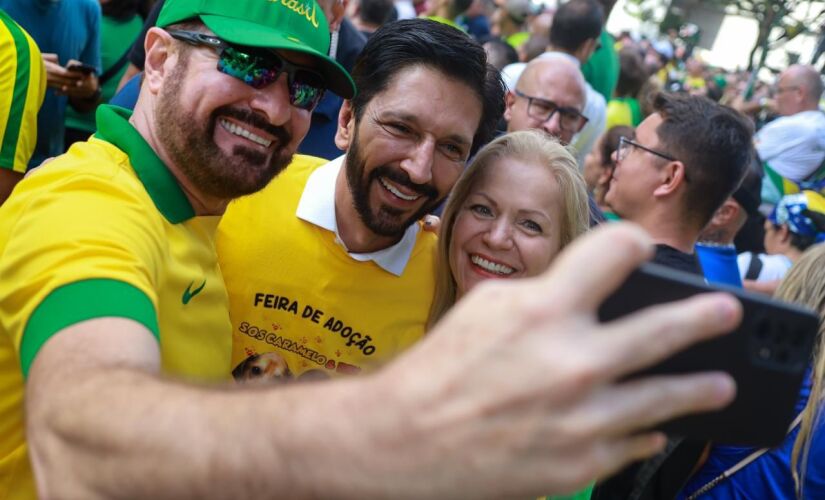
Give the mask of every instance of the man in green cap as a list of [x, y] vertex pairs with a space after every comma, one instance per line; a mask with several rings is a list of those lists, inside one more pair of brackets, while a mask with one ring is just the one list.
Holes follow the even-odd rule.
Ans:
[[97, 114], [98, 133], [19, 184], [13, 199], [4, 204], [0, 229], [1, 274], [0, 311], [4, 343], [0, 344], [0, 384], [4, 409], [0, 413], [0, 478], [0, 489], [33, 498], [34, 490], [24, 434], [23, 398], [26, 384], [39, 375], [41, 347], [70, 335], [72, 344], [101, 330], [122, 336], [124, 354], [141, 350], [141, 342], [130, 344], [130, 336], [149, 333], [150, 349], [159, 355], [153, 359], [164, 374], [185, 379], [214, 381], [229, 378], [231, 345], [226, 294], [215, 256], [213, 232], [229, 200], [260, 190], [287, 165], [307, 131], [312, 111], [327, 89], [351, 98], [356, 90], [348, 73], [326, 54], [331, 40], [324, 15], [315, 2], [248, 0], [169, 0], [147, 37], [146, 75], [134, 113], [104, 105]]
[[[230, 333], [225, 294], [211, 239], [218, 217], [230, 199], [257, 190], [283, 167], [306, 131], [312, 107], [326, 87], [348, 98], [354, 94], [349, 78], [324, 55], [328, 44], [326, 22], [314, 4], [282, 0], [169, 0], [157, 27], [148, 31], [145, 79], [134, 115], [105, 106], [99, 113], [99, 133], [21, 182], [0, 213], [0, 498], [320, 498], [495, 498], [568, 492], [662, 448], [663, 436], [643, 430], [680, 414], [718, 407], [731, 400], [734, 388], [729, 376], [708, 374], [618, 382], [631, 372], [662, 359], [691, 342], [731, 329], [741, 314], [734, 299], [716, 296], [650, 309], [616, 322], [599, 325], [594, 311], [598, 304], [651, 250], [642, 232], [617, 224], [578, 244], [546, 276], [517, 283], [492, 283], [469, 295], [409, 353], [374, 375], [270, 389], [219, 385], [230, 373]], [[371, 112], [388, 97], [380, 90], [364, 112], [362, 130], [408, 137], [418, 124], [384, 123], [386, 112]], [[443, 143], [438, 154], [455, 154], [451, 143]]]

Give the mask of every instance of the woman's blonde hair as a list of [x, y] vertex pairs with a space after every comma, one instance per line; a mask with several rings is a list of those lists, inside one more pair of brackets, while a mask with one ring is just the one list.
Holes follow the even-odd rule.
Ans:
[[823, 400], [823, 379], [825, 375], [825, 316], [825, 245], [815, 245], [803, 254], [789, 271], [776, 291], [774, 297], [781, 300], [807, 306], [815, 310], [821, 320], [813, 356], [812, 385], [809, 398], [803, 411], [799, 431], [793, 447], [791, 462], [791, 469], [798, 498], [802, 498], [805, 476], [813, 431], [819, 418], [821, 405]]
[[450, 267], [450, 250], [453, 231], [457, 216], [473, 188], [495, 162], [505, 158], [514, 159], [546, 166], [552, 173], [563, 197], [563, 213], [560, 219], [561, 249], [578, 236], [588, 230], [590, 213], [586, 186], [573, 155], [557, 140], [537, 130], [512, 132], [497, 138], [480, 150], [471, 164], [462, 175], [454, 187], [443, 212], [438, 247], [435, 294], [427, 326], [432, 327], [456, 301], [457, 285]]

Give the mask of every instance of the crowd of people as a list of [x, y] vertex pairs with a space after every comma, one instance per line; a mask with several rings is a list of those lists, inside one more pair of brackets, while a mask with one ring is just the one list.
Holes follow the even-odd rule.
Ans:
[[792, 64], [764, 83], [755, 72], [719, 70], [703, 63], [692, 38], [671, 32], [656, 41], [606, 31], [614, 0], [569, 0], [551, 8], [523, 0], [0, 0], [0, 498], [229, 498], [240, 497], [688, 499], [703, 498], [818, 498], [825, 495], [825, 437], [819, 417], [825, 394], [825, 322], [821, 325], [787, 436], [777, 448], [764, 449], [683, 438], [651, 429], [678, 416], [721, 409], [734, 399], [737, 385], [724, 371], [627, 379], [690, 345], [730, 331], [741, 321], [742, 307], [729, 293], [705, 294], [599, 322], [595, 311], [642, 261], [809, 308], [825, 320], [825, 121], [822, 76], [810, 65]]

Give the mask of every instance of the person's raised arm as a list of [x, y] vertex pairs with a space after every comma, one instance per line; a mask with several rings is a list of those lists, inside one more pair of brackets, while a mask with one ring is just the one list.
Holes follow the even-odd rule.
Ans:
[[717, 293], [645, 310], [608, 324], [597, 323], [595, 308], [652, 249], [640, 230], [619, 224], [598, 230], [571, 246], [544, 276], [513, 282], [488, 282], [474, 289], [424, 340], [390, 366], [370, 376], [266, 389], [208, 388], [169, 381], [158, 375], [159, 355], [151, 333], [126, 320], [103, 319], [82, 323], [58, 333], [42, 347], [31, 368], [27, 390], [28, 431], [37, 480], [42, 496], [179, 498], [194, 497], [484, 498], [523, 497], [570, 492], [633, 461], [657, 453], [665, 437], [644, 430], [676, 415], [717, 408], [732, 400], [734, 389], [731, 377], [721, 374], [652, 377], [619, 383], [624, 376], [660, 360], [690, 344], [733, 328], [742, 313], [734, 298]]

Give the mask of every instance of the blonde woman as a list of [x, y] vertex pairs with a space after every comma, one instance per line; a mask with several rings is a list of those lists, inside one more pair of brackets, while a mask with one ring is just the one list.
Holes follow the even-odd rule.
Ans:
[[[781, 445], [762, 454], [728, 477], [712, 483], [716, 479], [756, 451], [751, 448], [727, 446], [714, 446], [707, 461], [688, 484], [680, 498], [699, 499], [793, 499], [825, 499], [825, 434], [820, 415], [822, 407], [825, 372], [825, 290], [825, 245], [819, 244], [806, 251], [792, 267], [774, 295], [777, 299], [810, 307], [818, 313], [821, 320], [811, 368], [802, 387], [797, 404], [799, 420]], [[766, 401], [769, 405], [770, 394], [765, 394]]]
[[491, 142], [480, 151], [454, 187], [443, 214], [439, 241], [436, 291], [429, 321], [431, 326], [458, 300], [478, 283], [487, 279], [512, 279], [537, 275], [546, 269], [562, 248], [588, 229], [589, 211], [586, 186], [573, 157], [557, 140], [537, 131], [521, 131], [504, 135]]

